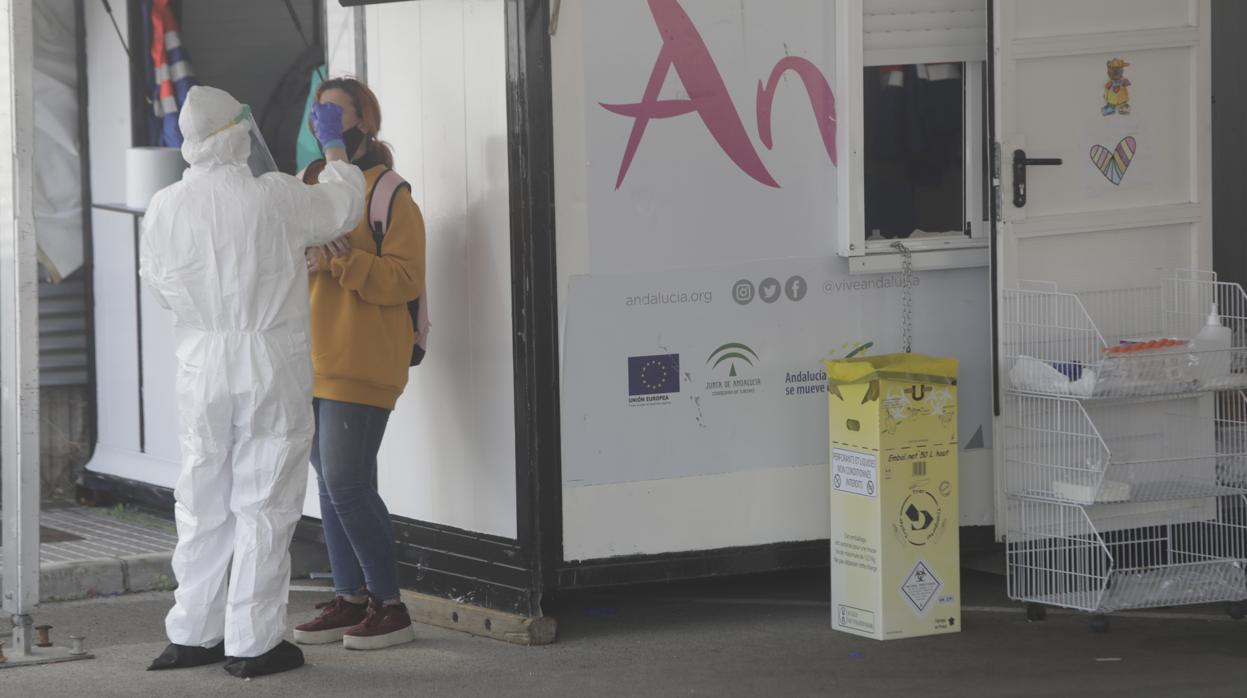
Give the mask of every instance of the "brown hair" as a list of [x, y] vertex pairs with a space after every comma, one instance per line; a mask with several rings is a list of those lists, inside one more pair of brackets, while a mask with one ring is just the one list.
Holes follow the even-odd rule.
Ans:
[[[318, 87], [315, 95], [316, 101], [320, 101], [322, 95], [325, 91], [333, 89], [341, 90], [349, 96], [360, 118], [360, 123], [366, 131], [366, 152], [365, 157], [369, 156], [391, 168], [393, 167], [393, 156], [389, 145], [378, 139], [377, 135], [381, 128], [381, 112], [378, 100], [375, 94], [366, 84], [353, 78], [335, 78], [322, 82]], [[355, 153], [348, 153], [348, 157], [353, 157]], [[309, 117], [309, 129], [311, 125]]]

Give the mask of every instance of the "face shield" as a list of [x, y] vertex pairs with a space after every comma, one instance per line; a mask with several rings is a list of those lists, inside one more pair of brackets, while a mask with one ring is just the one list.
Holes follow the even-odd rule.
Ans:
[[257, 177], [265, 173], [279, 171], [276, 163], [262, 135], [261, 131], [252, 114], [250, 106], [244, 104], [236, 117], [212, 135], [219, 133], [238, 124], [243, 123], [247, 125], [250, 142], [250, 153], [248, 159], [248, 165], [253, 175]]

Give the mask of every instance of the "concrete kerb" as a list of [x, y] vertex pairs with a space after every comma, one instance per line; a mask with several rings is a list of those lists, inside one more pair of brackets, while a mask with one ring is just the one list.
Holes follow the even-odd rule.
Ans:
[[125, 583], [124, 564], [119, 558], [47, 564], [41, 566], [40, 583], [40, 601], [54, 601], [73, 600], [98, 596], [118, 595], [126, 592]]
[[176, 588], [176, 583], [171, 564], [171, 553], [152, 553], [127, 557], [121, 559], [126, 577], [126, 592], [131, 593], [146, 591], [169, 591]]
[[[172, 553], [151, 553], [122, 557], [112, 557], [93, 560], [43, 564], [41, 568], [40, 587], [41, 602], [69, 601], [151, 591], [170, 591], [177, 587], [171, 564]], [[555, 641], [557, 634], [557, 622], [551, 617], [527, 618], [403, 590], [403, 597], [414, 621], [522, 645], [545, 645]], [[316, 567], [320, 560], [313, 555], [303, 566]]]
[[116, 557], [95, 560], [41, 564], [40, 585], [40, 597], [42, 602], [75, 600], [148, 591], [168, 591], [176, 587], [171, 565], [171, 554], [157, 553], [120, 558]]

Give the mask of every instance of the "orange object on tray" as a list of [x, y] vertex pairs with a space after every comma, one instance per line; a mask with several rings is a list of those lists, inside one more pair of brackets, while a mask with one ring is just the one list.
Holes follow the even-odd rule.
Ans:
[[1140, 352], [1174, 348], [1187, 346], [1190, 343], [1186, 340], [1170, 339], [1156, 339], [1151, 340], [1132, 342], [1128, 342], [1109, 347], [1105, 347], [1102, 351], [1111, 354], [1128, 354]]

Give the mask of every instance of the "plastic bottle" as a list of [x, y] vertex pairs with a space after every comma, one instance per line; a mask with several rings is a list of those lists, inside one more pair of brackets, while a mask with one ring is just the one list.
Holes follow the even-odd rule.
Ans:
[[1222, 325], [1218, 311], [1217, 304], [1213, 302], [1206, 324], [1197, 334], [1193, 342], [1199, 361], [1198, 375], [1204, 383], [1228, 376], [1231, 368], [1232, 352], [1232, 334], [1231, 329]]

